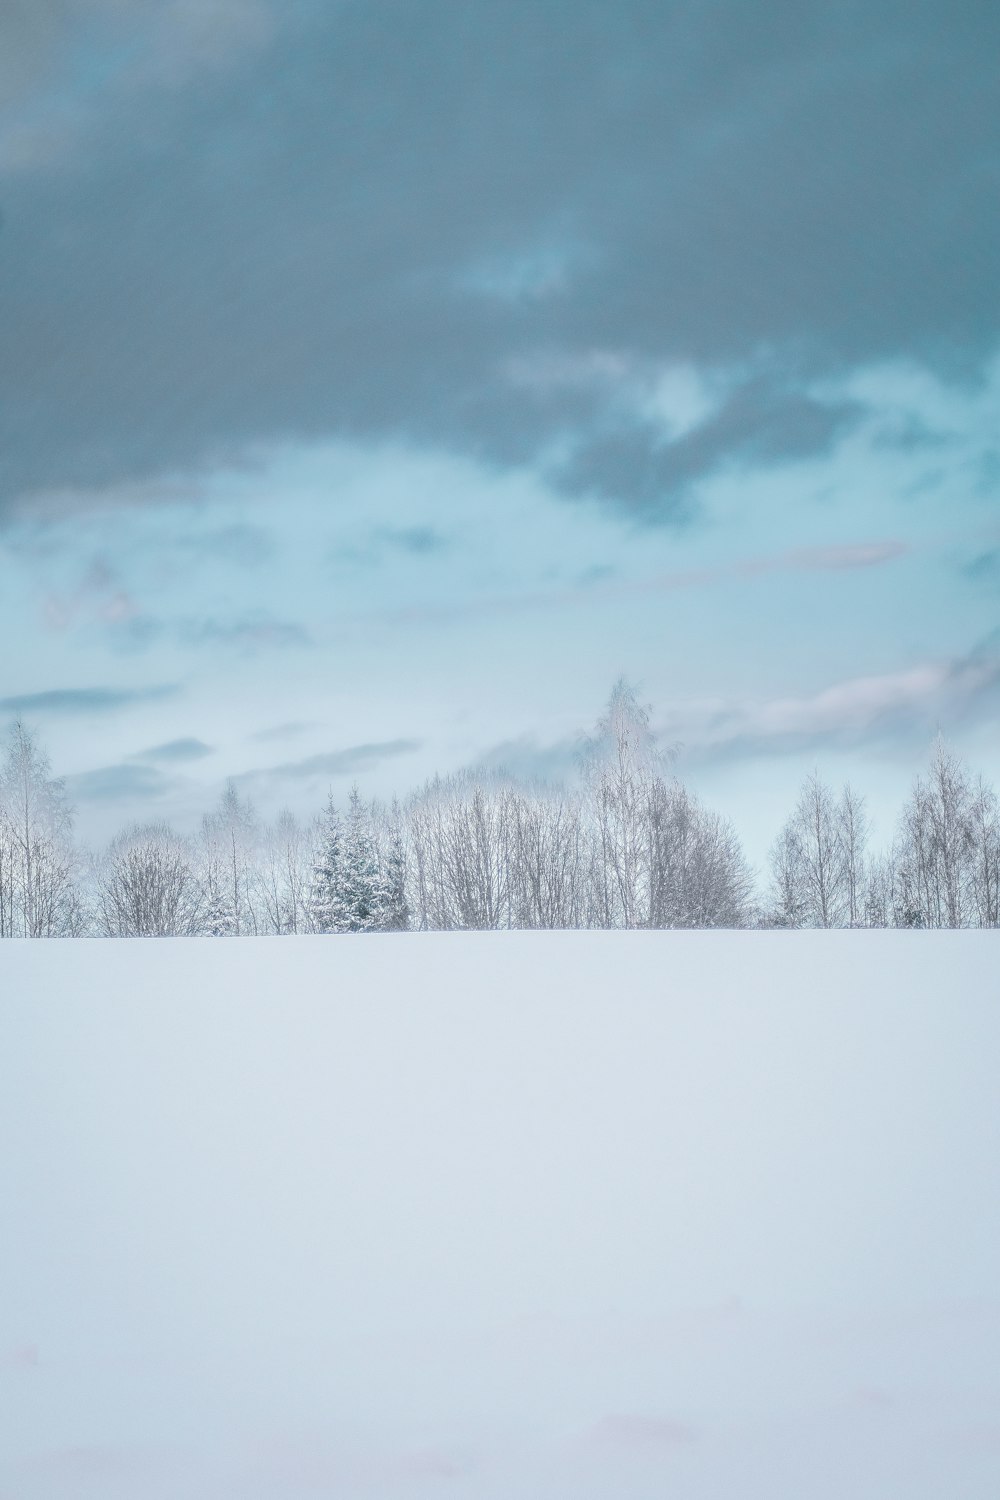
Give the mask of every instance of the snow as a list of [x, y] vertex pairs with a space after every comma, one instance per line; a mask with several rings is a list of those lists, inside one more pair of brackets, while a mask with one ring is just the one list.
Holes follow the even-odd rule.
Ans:
[[995, 1500], [1000, 1488], [1000, 951], [991, 932], [623, 933], [365, 935], [327, 938], [0, 943], [0, 1495], [6, 1500], [288, 1500], [449, 1495], [459, 1500], [943, 1500]]

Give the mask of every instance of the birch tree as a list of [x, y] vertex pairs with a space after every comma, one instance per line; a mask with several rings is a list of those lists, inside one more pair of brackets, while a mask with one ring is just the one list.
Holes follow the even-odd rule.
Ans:
[[0, 935], [31, 937], [74, 935], [82, 929], [82, 909], [76, 882], [78, 859], [72, 843], [72, 817], [62, 781], [52, 777], [49, 760], [32, 732], [19, 720], [10, 729], [4, 762], [0, 774]]

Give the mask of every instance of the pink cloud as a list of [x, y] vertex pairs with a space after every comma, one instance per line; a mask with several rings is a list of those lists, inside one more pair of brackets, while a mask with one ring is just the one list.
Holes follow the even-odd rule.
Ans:
[[854, 1392], [853, 1401], [856, 1406], [870, 1412], [886, 1411], [896, 1406], [896, 1398], [890, 1393], [881, 1387], [860, 1387]]
[[84, 1483], [118, 1481], [122, 1479], [133, 1480], [160, 1474], [165, 1466], [172, 1466], [174, 1455], [149, 1449], [105, 1444], [79, 1444], [49, 1450], [38, 1455], [35, 1466], [44, 1473], [60, 1480]]
[[40, 1363], [40, 1356], [38, 1347], [33, 1344], [27, 1343], [11, 1349], [3, 1363], [10, 1368], [25, 1370], [37, 1368]]
[[836, 571], [877, 566], [907, 556], [912, 550], [908, 544], [895, 539], [855, 544], [830, 544], [796, 549], [773, 556], [751, 560], [737, 566], [736, 572], [745, 576], [754, 576], [766, 573], [790, 571]]
[[482, 597], [454, 604], [419, 604], [380, 612], [379, 617], [392, 623], [408, 625], [438, 625], [466, 619], [518, 614], [524, 611], [578, 606], [599, 599], [627, 598], [637, 593], [662, 593], [716, 585], [740, 578], [750, 579], [774, 573], [810, 571], [843, 571], [880, 565], [910, 554], [911, 547], [899, 540], [881, 542], [819, 546], [766, 556], [732, 564], [675, 571], [639, 578], [577, 584], [544, 591], [528, 591], [508, 596]]
[[908, 555], [912, 550], [909, 545], [899, 540], [848, 545], [820, 546], [792, 551], [785, 555], [784, 564], [791, 569], [816, 570], [835, 570], [872, 567], [886, 563]]
[[466, 1472], [467, 1465], [460, 1462], [453, 1456], [443, 1451], [434, 1449], [425, 1449], [402, 1455], [395, 1467], [402, 1476], [413, 1479], [448, 1480], [457, 1478]]
[[654, 1449], [684, 1447], [696, 1441], [698, 1433], [690, 1424], [671, 1418], [628, 1414], [611, 1414], [602, 1419], [592, 1431], [591, 1436], [598, 1442], [631, 1448]]
[[136, 617], [139, 612], [134, 599], [120, 583], [105, 559], [97, 556], [88, 568], [75, 589], [49, 592], [45, 597], [42, 605], [43, 617], [48, 628], [62, 633], [78, 624], [86, 625], [94, 621], [110, 624], [117, 624]]
[[710, 759], [855, 744], [874, 738], [925, 737], [959, 723], [983, 721], [1000, 707], [1000, 662], [995, 657], [979, 656], [964, 659], [925, 662], [902, 671], [845, 680], [806, 696], [758, 701], [716, 700], [679, 704], [658, 730], [664, 740], [684, 743], [687, 758]]

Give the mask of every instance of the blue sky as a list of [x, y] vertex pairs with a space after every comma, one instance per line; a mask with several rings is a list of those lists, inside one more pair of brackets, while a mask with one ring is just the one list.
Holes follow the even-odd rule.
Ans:
[[644, 1], [485, 5], [244, 0], [53, 0], [5, 13], [0, 76], [0, 604], [0, 715], [25, 714], [68, 779], [84, 835], [99, 840], [130, 817], [166, 816], [191, 827], [232, 775], [264, 811], [317, 808], [328, 788], [403, 793], [433, 771], [503, 761], [526, 773], [561, 774], [620, 672], [636, 681], [682, 774], [733, 819], [759, 859], [805, 770], [856, 779], [884, 830], [938, 727], [995, 778], [1000, 697], [1000, 312], [997, 305], [999, 168], [993, 68], [1000, 19], [983, 4], [651, 5]]

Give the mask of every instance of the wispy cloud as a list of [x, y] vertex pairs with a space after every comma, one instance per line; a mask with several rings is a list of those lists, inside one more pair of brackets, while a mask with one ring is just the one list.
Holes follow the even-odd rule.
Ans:
[[284, 649], [312, 645], [312, 638], [304, 627], [296, 623], [274, 619], [263, 613], [256, 613], [233, 620], [209, 618], [181, 622], [176, 629], [182, 643], [195, 647], [221, 645], [248, 653], [269, 649]]
[[646, 1450], [669, 1450], [689, 1446], [697, 1440], [697, 1430], [689, 1423], [668, 1417], [628, 1414], [611, 1414], [602, 1419], [591, 1431], [591, 1440], [619, 1447]]
[[981, 552], [962, 568], [963, 576], [974, 583], [994, 587], [1000, 586], [1000, 548], [992, 548]]
[[137, 704], [165, 699], [179, 693], [178, 685], [164, 684], [142, 688], [120, 689], [104, 687], [60, 689], [0, 698], [0, 713], [19, 714], [60, 714], [64, 715], [105, 714]]
[[165, 1483], [175, 1488], [179, 1468], [186, 1456], [177, 1447], [136, 1444], [80, 1443], [47, 1449], [35, 1453], [26, 1461], [25, 1470], [32, 1482], [32, 1493], [36, 1493], [34, 1482], [41, 1481], [47, 1493], [105, 1492], [108, 1486], [116, 1493], [160, 1493]]
[[307, 721], [292, 721], [268, 727], [254, 733], [250, 738], [255, 741], [265, 742], [293, 737], [320, 726], [316, 723]]
[[565, 739], [549, 745], [542, 745], [532, 736], [527, 735], [503, 741], [488, 749], [476, 761], [472, 769], [507, 773], [519, 781], [559, 784], [571, 778], [579, 768], [584, 739], [582, 734], [577, 737]]
[[159, 641], [167, 640], [194, 650], [220, 648], [244, 655], [255, 655], [263, 651], [311, 647], [314, 641], [308, 631], [298, 623], [273, 618], [266, 611], [254, 611], [234, 618], [218, 616], [189, 616], [177, 618], [160, 618], [146, 614], [129, 615], [113, 623], [114, 643], [121, 651], [145, 650]]
[[277, 548], [273, 535], [261, 526], [240, 522], [208, 531], [179, 536], [173, 539], [172, 545], [192, 558], [208, 557], [246, 568], [256, 568], [273, 560]]
[[393, 557], [423, 559], [446, 552], [451, 544], [448, 537], [435, 526], [426, 523], [406, 526], [383, 525], [367, 529], [351, 540], [339, 542], [330, 552], [329, 559], [335, 565], [374, 567]]
[[0, 1354], [0, 1368], [5, 1366], [10, 1369], [25, 1371], [37, 1369], [41, 1364], [39, 1348], [34, 1344], [22, 1344], [11, 1349], [4, 1355]]
[[130, 759], [135, 760], [177, 762], [185, 762], [199, 760], [213, 753], [213, 748], [197, 738], [179, 738], [135, 753]]
[[336, 777], [358, 774], [373, 769], [387, 759], [414, 753], [421, 748], [421, 741], [409, 739], [398, 739], [392, 741], [357, 745], [339, 750], [317, 754], [298, 761], [284, 763], [243, 773], [235, 779], [242, 781], [260, 778], [268, 778], [301, 780], [311, 778]]
[[909, 741], [946, 730], [988, 721], [1000, 714], [1000, 657], [978, 654], [956, 660], [924, 663], [900, 672], [849, 679], [810, 695], [740, 703], [709, 702], [676, 706], [663, 727], [664, 736], [681, 742], [683, 762], [700, 763], [831, 749], [847, 749], [871, 744]]
[[913, 548], [899, 539], [884, 541], [840, 544], [794, 549], [774, 557], [748, 561], [737, 566], [735, 571], [750, 576], [762, 573], [790, 571], [834, 571], [860, 569], [878, 566], [905, 557]]
[[597, 600], [625, 598], [644, 593], [668, 593], [715, 586], [777, 573], [843, 572], [878, 567], [900, 560], [912, 553], [912, 546], [898, 538], [868, 542], [831, 544], [796, 549], [721, 565], [679, 570], [628, 578], [616, 576], [613, 570], [597, 568], [566, 586], [543, 590], [535, 590], [502, 596], [481, 596], [452, 603], [431, 603], [411, 605], [380, 612], [378, 618], [404, 624], [445, 624], [491, 616], [510, 615], [530, 610], [590, 606]]
[[164, 774], [152, 767], [123, 763], [72, 775], [66, 778], [67, 791], [74, 800], [95, 803], [112, 803], [120, 801], [139, 801], [161, 797], [173, 784]]
[[[924, 663], [899, 672], [848, 679], [804, 696], [756, 700], [712, 699], [677, 701], [659, 717], [655, 735], [665, 755], [682, 771], [687, 768], [758, 758], [920, 742], [936, 734], [1000, 719], [1000, 631], [996, 641], [961, 659]], [[570, 783], [579, 773], [585, 742], [583, 733], [546, 744], [529, 735], [502, 741], [481, 753], [472, 768], [507, 772], [521, 782]]]

